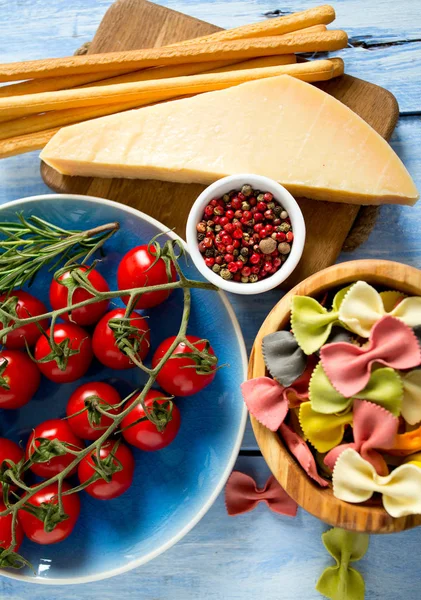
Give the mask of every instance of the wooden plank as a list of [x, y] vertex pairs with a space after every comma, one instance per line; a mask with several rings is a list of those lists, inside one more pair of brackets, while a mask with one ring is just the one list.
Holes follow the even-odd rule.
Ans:
[[[154, 561], [121, 577], [81, 586], [42, 587], [0, 577], [0, 598], [7, 600], [45, 600], [49, 598], [64, 600], [113, 600], [117, 597], [144, 600], [197, 600], [198, 594], [207, 600], [254, 600], [261, 597], [267, 600], [320, 600], [321, 596], [313, 588], [323, 568], [333, 564], [319, 541], [323, 525], [302, 510], [295, 520], [278, 516], [261, 506], [251, 513], [234, 518], [226, 517], [222, 495], [206, 516], [181, 542]], [[65, 0], [4, 2], [0, 3], [0, 33], [2, 57], [9, 61], [72, 54], [76, 46], [91, 39], [111, 0]], [[372, 536], [366, 558], [354, 566], [366, 576], [366, 600], [420, 600], [419, 552], [421, 528], [396, 535]], [[372, 257], [390, 258], [419, 266], [421, 254], [421, 202], [413, 208], [383, 207], [373, 234], [364, 246], [344, 259]], [[367, 33], [391, 30], [402, 38], [419, 21], [413, 14], [418, 4], [412, 0], [348, 0], [334, 3], [338, 13], [349, 12], [341, 24], [348, 29], [355, 23], [357, 29], [365, 25]], [[216, 3], [211, 0], [168, 0], [167, 5], [226, 27], [258, 20], [264, 11], [287, 6], [287, 1], [267, 0], [226, 0]], [[0, 203], [29, 195], [51, 192], [40, 179], [38, 152], [0, 161]], [[421, 188], [421, 123], [419, 117], [400, 119], [391, 144], [404, 161], [417, 183]], [[274, 292], [248, 299], [231, 296], [247, 342], [251, 345], [255, 331], [280, 296]], [[391, 73], [400, 91], [399, 101], [402, 107], [413, 98], [404, 98], [407, 89], [418, 89], [418, 105], [420, 109], [419, 86], [421, 62], [415, 53], [413, 61], [404, 65], [405, 74]], [[269, 474], [263, 459], [241, 458], [236, 467], [253, 475], [262, 485]], [[377, 83], [386, 74], [368, 70], [363, 77]], [[399, 46], [375, 51], [392, 57], [401, 51]], [[295, 9], [314, 5], [313, 0], [302, 0], [299, 4], [289, 1]]]
[[[128, 204], [146, 212], [184, 236], [186, 222], [191, 205], [205, 186], [177, 184], [150, 180], [104, 179], [97, 178], [65, 177], [43, 163], [40, 171], [48, 186], [61, 193], [79, 193], [101, 196]], [[107, 12], [89, 49], [89, 53], [157, 46], [215, 31], [215, 27], [195, 19], [142, 0], [118, 0]], [[299, 202], [306, 222], [307, 236], [303, 257], [293, 274], [282, 287], [289, 287], [309, 275], [333, 263], [337, 257], [359, 209], [355, 205], [320, 202], [299, 198]], [[398, 118], [398, 108], [394, 97], [383, 89], [360, 80], [345, 76], [320, 85], [326, 92], [338, 98], [363, 118], [386, 139], [390, 137]]]
[[[196, 527], [183, 539], [157, 559], [120, 577], [77, 586], [40, 586], [22, 583], [4, 578], [0, 578], [0, 597], [5, 600], [75, 600], [109, 600], [134, 598], [138, 600], [248, 600], [324, 600], [315, 589], [315, 582], [325, 568], [334, 564], [321, 543], [321, 534], [326, 528], [322, 523], [301, 509], [294, 519], [275, 514], [262, 504], [252, 512], [235, 517], [227, 517], [222, 493], [213, 506]], [[365, 558], [352, 566], [364, 575], [366, 586], [366, 600], [419, 600], [419, 546], [421, 539], [421, 528], [397, 535], [371, 536], [369, 548]], [[239, 458], [236, 468], [253, 476], [262, 487], [270, 473], [262, 458]], [[403, 561], [395, 558], [404, 554]]]

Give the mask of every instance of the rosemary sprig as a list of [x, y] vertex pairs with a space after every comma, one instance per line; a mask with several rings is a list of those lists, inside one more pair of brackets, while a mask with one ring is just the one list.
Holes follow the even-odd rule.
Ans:
[[53, 268], [57, 268], [61, 264], [68, 265], [77, 261], [84, 263], [116, 232], [119, 227], [118, 223], [111, 223], [99, 226], [85, 231], [71, 230], [66, 230], [51, 224], [36, 216], [25, 218], [22, 213], [17, 213], [18, 222], [0, 222], [0, 293], [7, 293], [27, 283], [31, 285], [41, 268], [54, 262]]
[[[137, 366], [147, 373], [148, 379], [141, 392], [137, 389], [121, 402], [122, 411], [116, 414], [98, 398], [94, 398], [96, 411], [110, 418], [112, 422], [95, 442], [82, 449], [68, 447], [58, 440], [44, 440], [39, 437], [37, 451], [28, 459], [15, 464], [10, 461], [4, 462], [0, 469], [0, 484], [5, 508], [0, 513], [0, 517], [12, 514], [12, 542], [8, 548], [0, 548], [0, 567], [20, 568], [31, 564], [16, 552], [16, 528], [19, 509], [27, 510], [43, 521], [45, 531], [52, 531], [57, 524], [67, 518], [63, 508], [63, 495], [77, 492], [90, 484], [90, 480], [66, 492], [62, 492], [63, 481], [85, 456], [93, 452], [99, 458], [101, 446], [113, 435], [121, 433], [121, 421], [140, 403], [146, 416], [141, 419], [149, 419], [161, 432], [171, 419], [172, 401], [169, 397], [165, 404], [146, 407], [144, 398], [155, 382], [160, 371], [180, 343], [187, 343], [191, 351], [188, 356], [197, 363], [209, 360], [216, 363], [216, 357], [210, 356], [206, 349], [200, 351], [186, 339], [191, 306], [191, 288], [218, 290], [210, 283], [186, 279], [178, 262], [182, 249], [178, 241], [169, 240], [162, 248], [154, 241], [157, 259], [162, 256], [168, 265], [168, 272], [173, 265], [179, 279], [160, 285], [105, 292], [99, 292], [90, 286], [89, 281], [75, 269], [74, 279], [76, 283], [91, 293], [92, 297], [84, 301], [38, 316], [20, 319], [6, 302], [0, 303], [0, 313], [4, 321], [3, 335], [23, 325], [51, 318], [53, 329], [57, 318], [62, 314], [103, 299], [110, 299], [125, 296], [129, 297], [125, 318], [129, 318], [138, 297], [144, 293], [161, 290], [181, 288], [183, 292], [183, 312], [178, 333], [166, 353], [154, 368], [146, 368], [137, 355], [137, 346], [130, 337], [133, 333], [130, 327], [117, 327], [115, 334], [116, 340]], [[109, 224], [84, 232], [68, 232], [35, 217], [30, 217], [26, 220], [20, 215], [20, 223], [0, 223], [0, 232], [8, 237], [5, 241], [0, 240], [0, 290], [9, 291], [18, 285], [17, 281], [30, 281], [42, 267], [56, 259], [74, 264], [84, 255], [83, 263], [114, 233], [119, 224]], [[66, 451], [74, 456], [72, 463], [56, 475], [30, 488], [24, 483], [23, 474], [34, 462], [47, 460]], [[47, 503], [36, 510], [29, 502], [33, 495], [53, 483], [58, 484], [57, 503]], [[94, 478], [110, 479], [113, 472], [120, 468], [113, 452], [105, 463], [97, 459]], [[7, 268], [8, 251], [15, 262]], [[31, 270], [31, 261], [37, 265], [35, 270]], [[1, 287], [5, 280], [8, 288]]]

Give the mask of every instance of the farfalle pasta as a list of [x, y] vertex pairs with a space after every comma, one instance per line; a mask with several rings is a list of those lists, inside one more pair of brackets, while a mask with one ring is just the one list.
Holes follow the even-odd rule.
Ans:
[[353, 449], [347, 449], [341, 454], [336, 462], [333, 473], [333, 492], [335, 497], [350, 503], [359, 503], [370, 499], [375, 492], [380, 493], [385, 510], [393, 517], [397, 518], [413, 514], [421, 514], [421, 469], [413, 464], [404, 464], [399, 466], [386, 477], [378, 475], [372, 464], [365, 460]]
[[310, 478], [323, 487], [331, 485], [336, 498], [353, 503], [364, 502], [376, 492], [381, 495], [384, 508], [393, 516], [421, 513], [421, 297], [410, 297], [397, 290], [378, 290], [365, 281], [358, 281], [332, 293], [328, 291], [320, 298], [293, 296], [291, 303], [291, 320], [287, 328], [264, 337], [262, 349], [269, 376], [250, 381], [243, 385], [244, 399], [252, 415], [263, 424], [279, 434], [288, 449]]
[[369, 543], [369, 535], [362, 533], [356, 533], [337, 528], [332, 528], [322, 534], [322, 540], [326, 549], [335, 561], [336, 565], [327, 567], [323, 572], [316, 585], [316, 590], [331, 600], [364, 600], [365, 586], [363, 576], [350, 564], [362, 559], [367, 551]]
[[[407, 298], [386, 296], [384, 301], [382, 296], [374, 287], [363, 281], [359, 281], [349, 288], [342, 301], [338, 311], [338, 319], [353, 332], [363, 337], [369, 337], [371, 331], [375, 324], [387, 314], [397, 318], [410, 327], [421, 325], [421, 297], [413, 297]], [[397, 301], [394, 307], [390, 308], [393, 300]]]
[[354, 399], [366, 399], [382, 406], [394, 415], [398, 416], [401, 411], [404, 385], [400, 376], [395, 370], [388, 368], [380, 368], [370, 374], [370, 378], [366, 386], [358, 393], [354, 396], [347, 398], [341, 394], [334, 388], [326, 374], [321, 363], [318, 363], [312, 374], [309, 386], [309, 397], [313, 410], [322, 413], [331, 414], [341, 412], [349, 408], [353, 405]]
[[332, 449], [325, 457], [324, 462], [329, 468], [333, 470], [336, 462], [340, 455], [346, 450], [350, 448], [355, 450], [374, 467], [379, 475], [388, 475], [389, 471], [385, 460], [379, 451], [390, 449], [393, 445], [398, 428], [399, 423], [398, 418], [380, 406], [363, 400], [356, 400], [354, 405], [353, 416], [353, 433], [354, 441], [346, 444], [339, 445]]

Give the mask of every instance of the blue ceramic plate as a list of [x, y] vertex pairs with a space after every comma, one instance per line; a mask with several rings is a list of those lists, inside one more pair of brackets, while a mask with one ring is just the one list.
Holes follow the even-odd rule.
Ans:
[[[180, 432], [170, 447], [154, 453], [135, 451], [136, 467], [133, 486], [121, 497], [107, 502], [95, 500], [83, 491], [81, 516], [71, 536], [62, 543], [42, 547], [25, 539], [20, 551], [35, 567], [36, 577], [29, 571], [0, 571], [3, 575], [32, 582], [50, 584], [73, 584], [97, 580], [123, 573], [152, 559], [181, 539], [204, 515], [222, 489], [237, 456], [245, 427], [246, 411], [240, 395], [240, 384], [246, 377], [247, 360], [243, 339], [234, 314], [224, 294], [192, 289], [192, 310], [188, 331], [210, 340], [221, 364], [228, 363], [228, 367], [219, 370], [212, 384], [200, 394], [178, 400], [182, 421]], [[158, 233], [167, 230], [163, 225], [139, 211], [107, 200], [75, 195], [47, 195], [19, 200], [2, 206], [0, 210], [0, 220], [15, 220], [16, 211], [23, 211], [25, 216], [36, 215], [67, 229], [84, 229], [111, 221], [118, 221], [122, 227], [106, 244], [106, 255], [97, 268], [106, 278], [111, 288], [116, 289], [116, 269], [121, 256], [134, 246], [147, 242]], [[84, 381], [97, 380], [110, 380], [125, 394], [142, 384], [143, 376], [139, 369], [112, 371], [94, 362], [84, 378], [72, 384], [58, 385], [44, 379], [38, 393], [30, 403], [18, 411], [0, 411], [0, 435], [25, 443], [33, 426], [46, 419], [64, 416], [66, 403], [72, 391]], [[182, 291], [177, 289], [167, 301], [149, 312], [152, 342], [149, 358], [160, 341], [178, 331], [182, 307]], [[31, 290], [48, 304], [48, 291], [51, 274], [41, 273]], [[201, 278], [194, 266], [181, 265], [191, 278]]]

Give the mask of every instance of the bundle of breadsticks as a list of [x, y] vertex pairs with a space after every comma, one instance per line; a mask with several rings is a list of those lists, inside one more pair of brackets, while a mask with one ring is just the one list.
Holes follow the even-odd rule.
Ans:
[[326, 26], [334, 20], [335, 12], [331, 6], [325, 5], [286, 16], [223, 31], [164, 47], [157, 48], [30, 61], [0, 65], [0, 82], [17, 82], [0, 86], [0, 158], [43, 148], [60, 127], [94, 118], [173, 99], [225, 88], [251, 80], [285, 74], [310, 82], [324, 81], [343, 74], [345, 66], [340, 58], [300, 61], [295, 54], [334, 51], [347, 47], [347, 34], [341, 30], [328, 30]]

